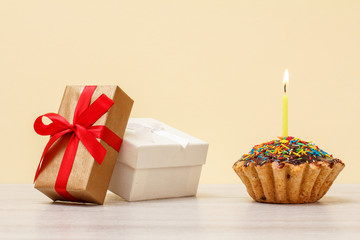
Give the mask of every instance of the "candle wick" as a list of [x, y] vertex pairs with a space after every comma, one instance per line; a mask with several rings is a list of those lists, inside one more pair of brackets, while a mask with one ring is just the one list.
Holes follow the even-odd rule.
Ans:
[[286, 93], [286, 84], [284, 84], [284, 93]]

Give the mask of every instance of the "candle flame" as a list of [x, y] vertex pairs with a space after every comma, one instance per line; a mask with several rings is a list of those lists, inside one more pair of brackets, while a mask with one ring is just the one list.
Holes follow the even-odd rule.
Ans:
[[284, 90], [284, 92], [285, 94], [287, 89], [286, 88], [288, 84], [289, 80], [289, 73], [287, 68], [284, 73], [283, 82]]

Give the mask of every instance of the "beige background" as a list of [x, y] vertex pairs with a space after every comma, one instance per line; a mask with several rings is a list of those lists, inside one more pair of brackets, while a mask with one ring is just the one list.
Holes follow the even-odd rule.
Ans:
[[254, 145], [281, 135], [281, 112], [282, 80], [284, 69], [288, 68], [290, 73], [289, 100], [289, 134], [308, 140], [312, 140], [323, 149], [342, 159], [347, 166], [338, 179], [339, 183], [360, 183], [359, 135], [360, 105], [360, 46], [360, 1], [198, 1], [40, 1], [8, 1], [0, 0], [0, 74], [1, 88], [0, 101], [1, 121], [0, 182], [5, 183], [31, 182], [42, 151], [48, 138], [36, 135], [32, 126], [36, 117], [47, 112], [57, 112], [66, 84], [117, 84], [135, 100], [132, 117], [153, 117], [209, 142], [210, 146], [207, 162], [201, 177], [201, 183], [240, 183], [231, 167], [234, 162]]

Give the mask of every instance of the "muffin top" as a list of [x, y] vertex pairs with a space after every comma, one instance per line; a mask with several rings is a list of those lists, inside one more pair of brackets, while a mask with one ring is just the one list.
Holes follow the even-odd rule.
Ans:
[[276, 140], [274, 140], [257, 145], [255, 145], [249, 153], [242, 156], [239, 161], [245, 161], [244, 166], [248, 166], [252, 162], [258, 165], [262, 165], [268, 163], [277, 162], [281, 168], [286, 163], [290, 163], [296, 165], [304, 163], [314, 163], [316, 164], [320, 161], [329, 163], [331, 168], [335, 163], [339, 163], [343, 164], [343, 162], [324, 151], [314, 144], [313, 143], [304, 141], [298, 138], [287, 136], [289, 137], [280, 137]]

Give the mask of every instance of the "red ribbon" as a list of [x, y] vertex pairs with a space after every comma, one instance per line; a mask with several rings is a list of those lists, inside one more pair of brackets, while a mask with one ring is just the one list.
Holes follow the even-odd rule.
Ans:
[[[90, 105], [91, 99], [96, 87], [97, 86], [86, 86], [81, 94], [74, 113], [73, 124], [70, 124], [65, 118], [58, 114], [50, 113], [40, 116], [35, 120], [34, 127], [35, 131], [40, 135], [51, 135], [50, 139], [45, 148], [41, 157], [35, 176], [34, 182], [35, 182], [44, 163], [44, 158], [47, 152], [54, 143], [60, 138], [66, 134], [71, 134], [71, 136], [63, 157], [55, 184], [55, 189], [57, 193], [61, 195], [64, 199], [74, 201], [79, 201], [66, 191], [67, 184], [79, 143], [80, 140], [91, 155], [100, 165], [103, 161], [107, 151], [97, 139], [97, 138], [101, 139], [114, 149], [119, 152], [122, 141], [122, 139], [105, 126], [98, 125], [96, 126], [92, 126], [97, 120], [107, 112], [114, 103], [110, 98], [103, 94]], [[48, 118], [53, 122], [48, 125], [46, 125], [41, 121], [44, 116]]]

